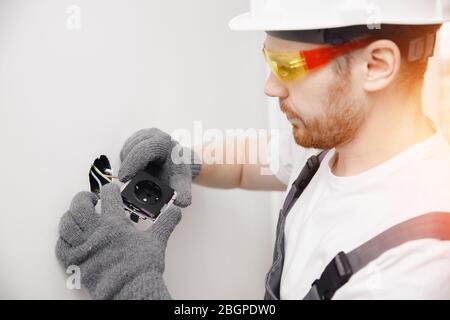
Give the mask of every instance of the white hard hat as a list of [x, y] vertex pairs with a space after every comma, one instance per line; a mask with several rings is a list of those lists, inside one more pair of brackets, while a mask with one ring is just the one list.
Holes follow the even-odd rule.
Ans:
[[236, 17], [230, 21], [229, 25], [232, 30], [256, 30], [271, 31], [294, 30], [311, 30], [337, 28], [348, 26], [388, 24], [399, 25], [424, 25], [441, 24], [450, 20], [450, 0], [251, 0], [249, 12]]

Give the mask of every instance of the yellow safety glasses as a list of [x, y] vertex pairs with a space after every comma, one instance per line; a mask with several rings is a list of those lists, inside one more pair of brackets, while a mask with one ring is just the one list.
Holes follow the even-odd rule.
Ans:
[[334, 46], [328, 46], [310, 50], [295, 52], [275, 52], [263, 47], [262, 51], [265, 59], [266, 60], [275, 76], [281, 81], [286, 82], [305, 76], [311, 70], [318, 68], [327, 64], [337, 57], [353, 50], [365, 47], [375, 39], [360, 39], [342, 45]]

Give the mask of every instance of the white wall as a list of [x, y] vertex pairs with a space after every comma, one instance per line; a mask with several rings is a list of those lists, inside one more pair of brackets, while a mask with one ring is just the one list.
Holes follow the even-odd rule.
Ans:
[[[54, 256], [58, 219], [67, 209], [73, 194], [88, 189], [88, 169], [92, 160], [100, 154], [107, 154], [118, 167], [118, 154], [124, 140], [137, 129], [155, 126], [170, 132], [178, 128], [192, 129], [193, 120], [202, 120], [204, 128], [266, 128], [266, 101], [263, 94], [264, 68], [260, 53], [262, 34], [229, 32], [227, 25], [229, 19], [247, 9], [248, 2], [241, 0], [140, 0], [0, 0], [0, 144], [1, 148], [0, 275], [0, 298], [86, 298], [83, 292], [67, 290], [65, 286], [66, 275]], [[263, 298], [264, 276], [271, 262], [272, 234], [268, 194], [263, 192], [227, 191], [195, 187], [193, 191], [193, 206], [183, 211], [184, 217], [169, 243], [166, 275], [167, 283], [175, 298], [236, 298]], [[81, 10], [81, 30], [71, 30], [67, 26], [69, 5], [77, 5]]]

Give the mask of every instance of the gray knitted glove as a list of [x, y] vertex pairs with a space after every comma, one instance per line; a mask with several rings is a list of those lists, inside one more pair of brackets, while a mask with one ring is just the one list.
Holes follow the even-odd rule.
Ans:
[[172, 299], [163, 280], [163, 274], [165, 266], [165, 252], [168, 239], [181, 218], [181, 210], [173, 205], [157, 219], [152, 227], [145, 232], [138, 231], [130, 223], [125, 215], [119, 187], [113, 184], [103, 186], [100, 194], [102, 214], [95, 213], [95, 208], [98, 198], [94, 193], [86, 192], [80, 192], [73, 199], [69, 211], [64, 214], [60, 221], [59, 230], [59, 237], [56, 248], [56, 255], [66, 268], [71, 265], [79, 266], [81, 271], [81, 282], [88, 290], [93, 299]]
[[[127, 139], [121, 151], [120, 156], [122, 164], [118, 174], [120, 181], [125, 182], [133, 178], [137, 172], [143, 169], [150, 163], [151, 170], [151, 174], [158, 178], [169, 185], [177, 192], [177, 196], [174, 202], [177, 206], [186, 207], [191, 204], [191, 187], [192, 181], [199, 173], [201, 168], [200, 161], [192, 150], [183, 147], [177, 142], [172, 139], [170, 135], [156, 128], [140, 130]], [[180, 158], [188, 160], [177, 164], [172, 161], [172, 153], [180, 155]]]

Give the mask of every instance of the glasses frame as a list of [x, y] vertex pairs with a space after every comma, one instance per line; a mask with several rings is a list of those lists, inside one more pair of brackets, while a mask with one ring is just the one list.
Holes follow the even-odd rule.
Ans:
[[[269, 50], [264, 46], [262, 49], [265, 60], [269, 65], [277, 78], [285, 82], [293, 80], [303, 75], [306, 75], [310, 71], [326, 65], [339, 56], [340, 56], [351, 51], [365, 47], [375, 40], [374, 38], [366, 38], [352, 41], [341, 45], [330, 45], [314, 49], [295, 52], [277, 52]], [[282, 66], [286, 71], [285, 75], [281, 74], [280, 67]], [[298, 69], [294, 72], [289, 72], [289, 69], [293, 70]]]

